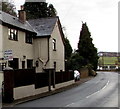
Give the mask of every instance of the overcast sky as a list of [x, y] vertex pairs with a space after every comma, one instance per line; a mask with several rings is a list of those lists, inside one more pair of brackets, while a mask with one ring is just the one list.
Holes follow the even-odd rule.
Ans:
[[[91, 36], [93, 39], [93, 44], [94, 42], [96, 49], [97, 47], [99, 52], [100, 51], [117, 52], [118, 50], [118, 1], [120, 0], [46, 0], [47, 3], [52, 3], [56, 9], [61, 21], [62, 26], [65, 27], [66, 35], [70, 41], [71, 45], [73, 49], [77, 49], [77, 45], [79, 40], [79, 36], [82, 24], [82, 21], [87, 23], [90, 33], [91, 31]], [[15, 5], [16, 4], [18, 10], [20, 8], [18, 7], [24, 3], [24, 0], [14, 0]]]

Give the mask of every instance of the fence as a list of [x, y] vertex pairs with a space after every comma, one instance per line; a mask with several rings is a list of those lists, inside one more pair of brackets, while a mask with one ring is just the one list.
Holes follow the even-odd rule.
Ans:
[[48, 84], [48, 80], [49, 76], [48, 73], [36, 73], [35, 80], [35, 87], [36, 89], [39, 88], [43, 87], [48, 86], [49, 82]]
[[35, 69], [18, 69], [20, 70], [15, 70], [13, 71], [14, 75], [14, 88], [17, 87], [23, 86], [30, 85], [35, 83]]
[[13, 89], [16, 87], [25, 86], [30, 85], [35, 83], [35, 69], [20, 69], [18, 70], [4, 70], [4, 82], [3, 93], [2, 98], [3, 102], [12, 102], [14, 100], [13, 95]]
[[69, 81], [74, 79], [74, 75], [73, 71], [68, 71], [70, 72], [56, 72], [55, 75], [55, 82], [56, 84], [64, 82]]

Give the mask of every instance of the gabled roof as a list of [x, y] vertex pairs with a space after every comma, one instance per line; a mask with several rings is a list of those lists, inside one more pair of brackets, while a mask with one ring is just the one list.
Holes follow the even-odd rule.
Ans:
[[58, 19], [58, 17], [49, 17], [47, 18], [42, 18], [30, 20], [28, 21], [32, 27], [33, 27], [36, 32], [38, 37], [49, 36], [52, 34], [53, 30]]
[[18, 28], [26, 31], [34, 32], [35, 34], [35, 31], [34, 30], [28, 22], [27, 20], [25, 23], [20, 22], [19, 18], [13, 16], [2, 11], [0, 11], [0, 21], [4, 24], [10, 25]]

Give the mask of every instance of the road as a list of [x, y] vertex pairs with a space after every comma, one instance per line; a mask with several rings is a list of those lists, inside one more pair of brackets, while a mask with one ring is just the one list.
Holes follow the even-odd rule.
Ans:
[[98, 75], [94, 78], [89, 81], [86, 82], [78, 86], [71, 89], [57, 94], [42, 98], [32, 101], [17, 105], [14, 107], [118, 107], [118, 77], [120, 77], [120, 75], [118, 73], [112, 72], [98, 72]]

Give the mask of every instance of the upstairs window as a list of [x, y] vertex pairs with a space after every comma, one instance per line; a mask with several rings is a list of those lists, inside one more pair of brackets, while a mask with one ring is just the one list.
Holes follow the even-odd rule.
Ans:
[[56, 51], [56, 39], [54, 39], [52, 40], [53, 46], [53, 50]]
[[31, 34], [27, 32], [26, 35], [26, 40], [25, 38], [26, 42], [27, 43], [32, 44], [32, 35]]
[[18, 41], [18, 30], [14, 29], [10, 29], [9, 27], [8, 31], [9, 39], [12, 40]]

